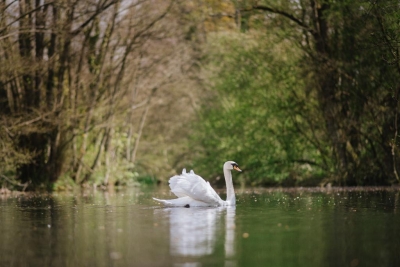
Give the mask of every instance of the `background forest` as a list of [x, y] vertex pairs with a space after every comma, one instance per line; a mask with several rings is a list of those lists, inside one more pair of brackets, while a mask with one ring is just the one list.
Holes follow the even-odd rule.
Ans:
[[210, 181], [218, 182], [224, 160], [236, 160], [244, 171], [239, 183], [251, 185], [385, 185], [398, 183], [400, 163], [398, 145], [400, 74], [400, 5], [398, 1], [349, 1], [309, 0], [291, 1], [137, 0], [55, 0], [2, 0], [0, 7], [0, 184], [17, 189], [61, 189], [76, 185], [126, 185], [164, 181], [184, 167], [192, 168]]

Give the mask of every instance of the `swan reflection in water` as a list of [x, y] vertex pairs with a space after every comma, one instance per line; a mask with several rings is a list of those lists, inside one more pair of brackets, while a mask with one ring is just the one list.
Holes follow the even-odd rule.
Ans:
[[[164, 213], [169, 217], [170, 237], [170, 253], [174, 256], [200, 256], [211, 255], [215, 249], [217, 239], [220, 239], [224, 228], [225, 232], [224, 246], [225, 250], [225, 259], [229, 261], [228, 265], [233, 265], [230, 261], [235, 254], [235, 206], [230, 207], [205, 208], [167, 208], [156, 211]], [[225, 223], [222, 222], [225, 216]]]

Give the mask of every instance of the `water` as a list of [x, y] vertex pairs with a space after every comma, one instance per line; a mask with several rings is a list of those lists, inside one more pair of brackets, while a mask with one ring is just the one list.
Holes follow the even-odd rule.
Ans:
[[151, 196], [170, 197], [166, 188], [143, 189], [128, 189], [114, 193], [92, 192], [69, 194], [37, 195], [0, 195], [0, 266], [197, 266], [387, 266], [400, 266], [400, 232], [399, 191], [391, 188], [382, 189], [352, 190], [334, 189], [327, 191], [304, 189], [272, 190], [251, 189], [239, 191], [237, 195], [237, 208], [163, 208], [151, 200]]

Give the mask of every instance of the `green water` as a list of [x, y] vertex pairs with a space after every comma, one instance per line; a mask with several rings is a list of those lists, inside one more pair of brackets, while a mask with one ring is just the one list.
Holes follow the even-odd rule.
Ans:
[[111, 193], [91, 192], [72, 194], [32, 195], [0, 195], [0, 266], [354, 266], [400, 266], [400, 191], [393, 189], [346, 190], [338, 189], [327, 191], [305, 189], [273, 190], [250, 189], [237, 192], [237, 208], [163, 208], [151, 200], [151, 196], [171, 198], [167, 189], [149, 188], [145, 189], [128, 189]]

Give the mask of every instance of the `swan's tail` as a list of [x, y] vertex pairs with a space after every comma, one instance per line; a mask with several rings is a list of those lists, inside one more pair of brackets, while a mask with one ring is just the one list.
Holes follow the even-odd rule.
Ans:
[[166, 206], [172, 207], [175, 206], [185, 206], [187, 201], [186, 201], [183, 199], [182, 198], [174, 199], [167, 200], [159, 199], [153, 197], [154, 200]]
[[182, 207], [201, 206], [207, 206], [207, 204], [192, 199], [188, 197], [185, 197], [167, 200], [158, 199], [153, 197], [154, 200], [166, 206], [171, 207]]
[[158, 199], [153, 197], [153, 201], [154, 200], [165, 205], [167, 205], [169, 201], [167, 200]]

